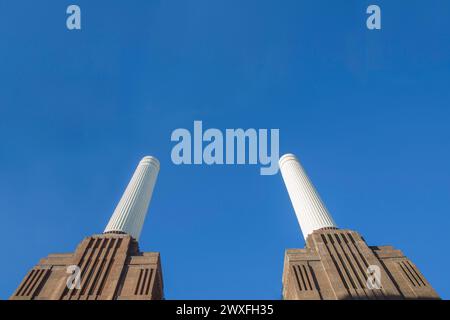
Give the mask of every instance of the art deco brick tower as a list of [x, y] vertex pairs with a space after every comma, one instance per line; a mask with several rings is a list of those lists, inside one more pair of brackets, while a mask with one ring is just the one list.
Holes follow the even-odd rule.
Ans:
[[437, 294], [415, 265], [400, 251], [388, 246], [368, 246], [363, 238], [355, 231], [338, 229], [314, 187], [296, 157], [290, 153], [280, 158], [279, 166], [306, 242], [306, 247], [302, 249], [291, 249], [286, 251], [285, 256], [283, 276], [283, 298], [289, 300], [315, 299], [320, 300], [367, 299], [440, 299]]
[[52, 254], [42, 260], [32, 269], [28, 273], [10, 299], [15, 300], [114, 300], [118, 299], [139, 300], [152, 300], [163, 299], [163, 286], [161, 266], [159, 252], [139, 252], [138, 241], [148, 208], [159, 170], [159, 161], [153, 157], [144, 157], [140, 162], [109, 222], [103, 234], [95, 235], [85, 238], [78, 246], [74, 253], [62, 254]]

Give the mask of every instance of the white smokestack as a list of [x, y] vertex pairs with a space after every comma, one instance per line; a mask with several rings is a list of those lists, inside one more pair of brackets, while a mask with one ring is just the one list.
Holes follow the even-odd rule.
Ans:
[[280, 158], [279, 163], [280, 170], [300, 226], [304, 237], [305, 238], [315, 230], [332, 227], [337, 227], [310, 180], [297, 158], [292, 154], [286, 154]]
[[130, 181], [111, 218], [103, 233], [113, 232], [126, 233], [138, 240], [141, 232], [153, 191], [160, 167], [159, 161], [155, 158], [150, 156], [146, 156], [141, 160]]

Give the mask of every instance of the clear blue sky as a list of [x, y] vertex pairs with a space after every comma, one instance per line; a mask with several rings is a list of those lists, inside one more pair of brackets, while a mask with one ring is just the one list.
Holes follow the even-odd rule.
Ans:
[[[174, 166], [171, 161], [171, 132], [177, 128], [192, 128], [194, 120], [202, 120], [206, 128], [280, 128], [280, 153], [294, 152], [301, 160], [339, 226], [359, 231], [371, 245], [393, 244], [414, 261], [442, 297], [450, 298], [449, 248], [450, 204], [450, 4], [449, 0], [395, 1], [374, 0], [318, 1], [208, 0], [186, 1], [97, 1], [4, 0], [0, 1], [0, 272], [0, 298], [7, 298], [32, 266], [49, 253], [71, 252], [85, 236], [102, 232], [139, 159], [147, 154], [159, 157], [162, 166], [140, 242], [142, 251], [161, 251], [166, 298], [171, 299], [259, 298], [280, 299], [284, 249], [305, 246], [281, 176], [260, 176], [258, 166]], [[82, 31], [70, 32], [65, 28], [66, 7], [74, 2], [82, 8]], [[382, 7], [382, 31], [368, 31], [365, 26], [367, 5], [375, 3]]]

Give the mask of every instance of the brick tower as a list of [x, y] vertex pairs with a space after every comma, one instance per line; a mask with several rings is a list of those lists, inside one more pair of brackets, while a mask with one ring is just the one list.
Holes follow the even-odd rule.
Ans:
[[437, 294], [415, 265], [400, 251], [388, 246], [368, 246], [363, 238], [355, 231], [338, 229], [332, 218], [309, 179], [300, 163], [294, 155], [288, 154], [281, 158], [279, 163], [281, 172], [306, 242], [306, 247], [302, 249], [290, 249], [286, 251], [285, 256], [283, 276], [283, 298], [289, 300], [315, 299], [320, 300], [368, 299], [440, 299]]
[[153, 157], [144, 157], [139, 164], [111, 218], [103, 234], [95, 235], [85, 238], [78, 246], [74, 253], [62, 254], [52, 254], [42, 260], [33, 268], [28, 273], [10, 299], [15, 300], [114, 300], [118, 299], [139, 300], [154, 300], [163, 299], [163, 285], [161, 265], [159, 253], [155, 252], [139, 252], [138, 241], [149, 205], [159, 170], [159, 161]]

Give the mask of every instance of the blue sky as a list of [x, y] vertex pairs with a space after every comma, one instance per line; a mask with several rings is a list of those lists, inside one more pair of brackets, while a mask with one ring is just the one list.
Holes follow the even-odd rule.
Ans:
[[[1, 224], [0, 299], [9, 297], [29, 269], [48, 253], [71, 252], [84, 237], [102, 232], [140, 158], [148, 154], [161, 159], [161, 170], [140, 241], [142, 251], [161, 251], [166, 299], [228, 298], [280, 299], [284, 249], [304, 247], [304, 242], [280, 175], [259, 176], [259, 166], [175, 166], [170, 160], [172, 130], [179, 128], [192, 129], [194, 120], [202, 120], [205, 128], [280, 128], [280, 153], [293, 152], [300, 158], [338, 225], [359, 231], [371, 246], [390, 244], [402, 250], [417, 265], [442, 297], [450, 299], [449, 248], [448, 232], [450, 221], [450, 4], [448, 0], [416, 1], [317, 1], [209, 0], [187, 1], [38, 1], [6, 0], [0, 2], [0, 216]], [[68, 31], [65, 26], [66, 7], [74, 2], [82, 8], [82, 31]], [[367, 5], [378, 4], [382, 10], [382, 31], [369, 31], [365, 26]]]

